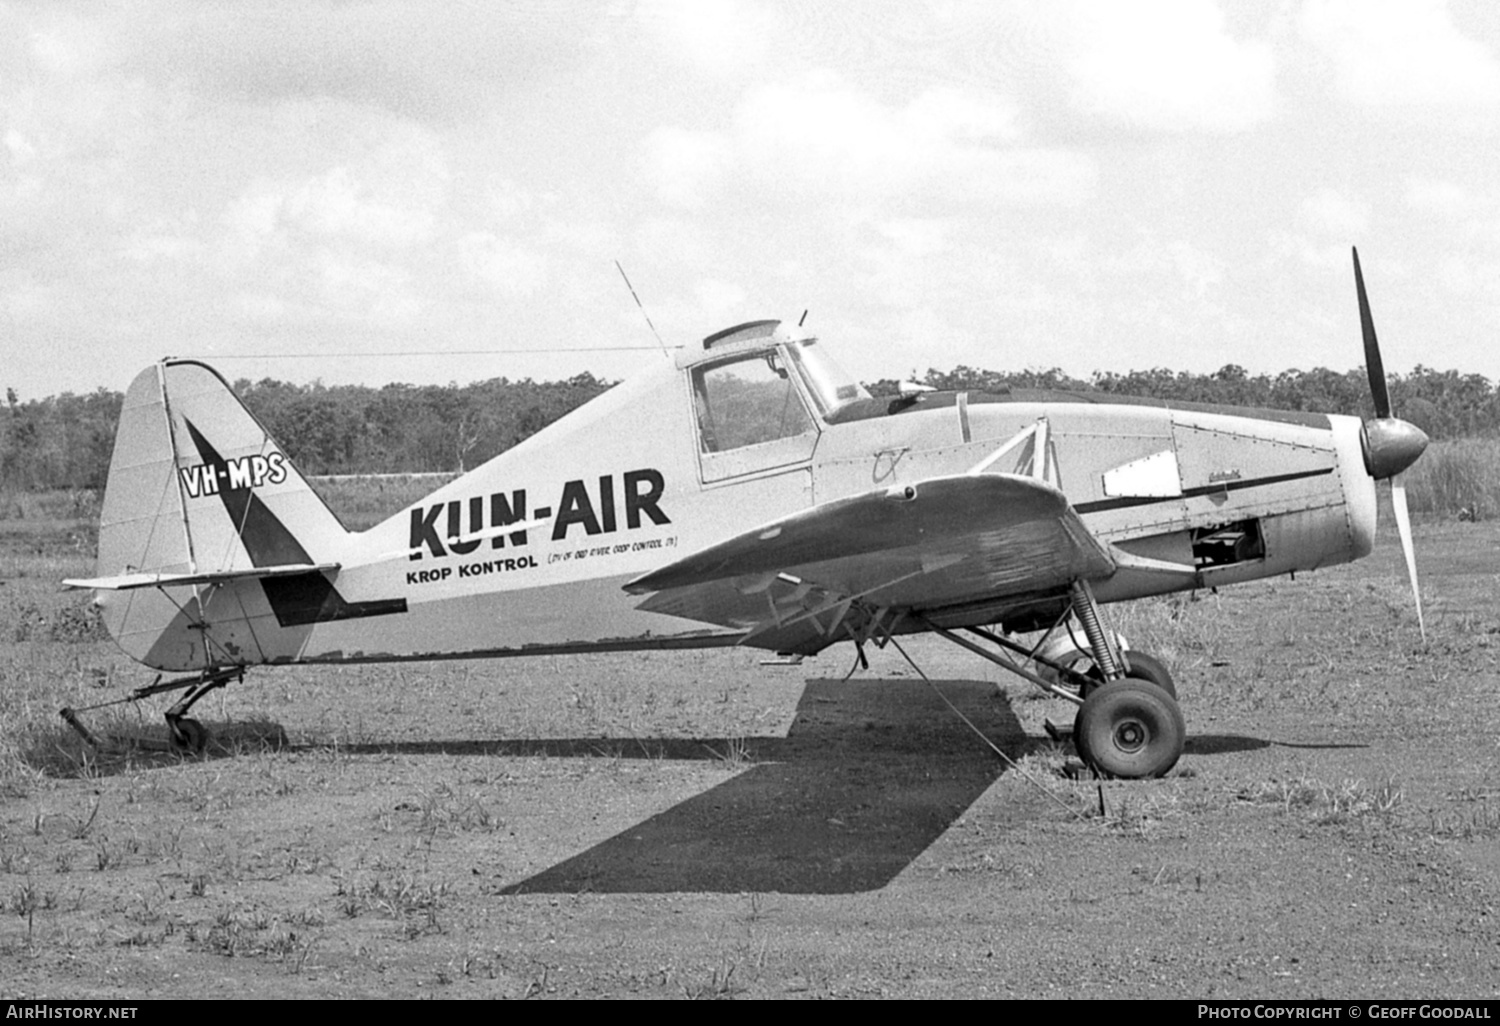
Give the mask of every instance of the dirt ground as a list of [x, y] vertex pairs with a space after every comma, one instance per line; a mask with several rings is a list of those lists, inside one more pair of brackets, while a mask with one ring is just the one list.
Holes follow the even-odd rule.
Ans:
[[[915, 639], [906, 647], [931, 684], [891, 648], [852, 676], [848, 645], [794, 667], [759, 665], [759, 653], [732, 651], [258, 671], [198, 707], [217, 740], [202, 760], [145, 750], [77, 762], [33, 751], [34, 778], [0, 800], [0, 997], [920, 997], [1500, 997], [1500, 612], [1495, 607], [1500, 525], [1422, 524], [1418, 533], [1430, 642], [1421, 644], [1393, 537], [1358, 565], [1114, 611], [1118, 628], [1174, 667], [1191, 738], [1181, 764], [1164, 781], [1095, 783], [1066, 776], [1071, 750], [1047, 739], [1043, 719], [1070, 720], [1066, 707], [937, 638]], [[102, 641], [73, 646], [74, 682], [55, 696], [59, 705], [96, 702], [151, 679]], [[97, 720], [116, 734], [161, 739], [157, 705], [142, 716]], [[7, 649], [11, 678], [58, 656], [33, 640]], [[1006, 754], [1002, 760], [945, 702]], [[62, 728], [46, 743], [68, 750]]]

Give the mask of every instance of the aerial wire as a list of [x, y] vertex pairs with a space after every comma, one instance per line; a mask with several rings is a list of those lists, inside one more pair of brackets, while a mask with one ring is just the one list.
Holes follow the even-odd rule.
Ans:
[[544, 354], [637, 351], [655, 351], [658, 347], [643, 345], [621, 345], [615, 346], [563, 347], [434, 351], [413, 350], [399, 351], [329, 351], [314, 353], [259, 353], [227, 354], [215, 353], [205, 354], [216, 360], [291, 359], [317, 359], [351, 357], [371, 358], [452, 357], [508, 355], [531, 355]]

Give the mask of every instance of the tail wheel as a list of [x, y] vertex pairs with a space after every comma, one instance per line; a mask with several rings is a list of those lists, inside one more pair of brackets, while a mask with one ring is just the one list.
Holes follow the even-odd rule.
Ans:
[[1085, 700], [1075, 720], [1074, 739], [1079, 756], [1102, 775], [1128, 779], [1161, 777], [1174, 766], [1182, 754], [1186, 735], [1185, 724], [1175, 699], [1158, 685], [1142, 679], [1125, 678], [1097, 687]]
[[172, 749], [182, 754], [193, 755], [201, 754], [205, 749], [209, 736], [208, 730], [200, 722], [192, 718], [180, 717], [169, 722]]

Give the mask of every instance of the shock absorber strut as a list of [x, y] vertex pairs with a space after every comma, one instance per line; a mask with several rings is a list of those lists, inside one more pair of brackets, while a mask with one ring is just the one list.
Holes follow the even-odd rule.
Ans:
[[1106, 681], [1116, 680], [1124, 675], [1119, 660], [1101, 622], [1097, 605], [1087, 581], [1080, 579], [1073, 582], [1071, 589], [1073, 610], [1082, 624], [1090, 645], [1095, 663]]

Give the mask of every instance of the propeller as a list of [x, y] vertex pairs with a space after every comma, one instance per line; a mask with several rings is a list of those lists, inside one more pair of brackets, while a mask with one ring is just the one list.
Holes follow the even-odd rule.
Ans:
[[1355, 247], [1353, 258], [1366, 365], [1375, 409], [1375, 418], [1364, 422], [1362, 433], [1363, 452], [1367, 471], [1377, 480], [1390, 478], [1393, 506], [1417, 613], [1422, 638], [1425, 643], [1425, 623], [1423, 617], [1406, 492], [1399, 475], [1420, 457], [1429, 442], [1427, 435], [1419, 428], [1394, 416], [1358, 255]]

